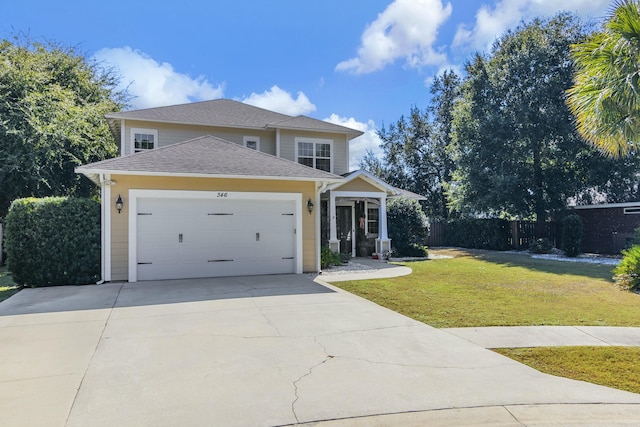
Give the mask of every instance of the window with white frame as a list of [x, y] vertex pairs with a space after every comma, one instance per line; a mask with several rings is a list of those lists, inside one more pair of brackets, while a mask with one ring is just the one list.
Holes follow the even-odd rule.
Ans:
[[301, 164], [331, 173], [332, 159], [332, 140], [318, 139], [296, 138], [297, 161]]
[[379, 207], [375, 206], [368, 205], [367, 210], [367, 234], [373, 234], [377, 235], [379, 232]]
[[134, 153], [153, 149], [157, 148], [157, 143], [158, 131], [155, 129], [148, 129], [134, 128], [131, 130], [132, 150]]
[[243, 145], [247, 148], [253, 149], [259, 151], [260, 149], [260, 138], [255, 136], [246, 136], [244, 137], [243, 138]]

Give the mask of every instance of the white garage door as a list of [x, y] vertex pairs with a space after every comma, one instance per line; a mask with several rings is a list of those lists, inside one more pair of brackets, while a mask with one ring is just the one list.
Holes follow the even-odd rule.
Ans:
[[137, 280], [147, 280], [269, 274], [294, 273], [296, 264], [296, 213], [294, 200], [246, 200], [163, 198], [138, 198], [136, 211]]

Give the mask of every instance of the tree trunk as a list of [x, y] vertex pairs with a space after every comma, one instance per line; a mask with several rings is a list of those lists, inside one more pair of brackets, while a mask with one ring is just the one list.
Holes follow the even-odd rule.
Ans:
[[541, 165], [541, 143], [536, 141], [533, 145], [533, 170], [534, 192], [534, 209], [536, 216], [536, 238], [540, 238], [547, 237], [545, 221], [546, 221], [546, 210], [544, 205], [543, 188], [543, 181]]

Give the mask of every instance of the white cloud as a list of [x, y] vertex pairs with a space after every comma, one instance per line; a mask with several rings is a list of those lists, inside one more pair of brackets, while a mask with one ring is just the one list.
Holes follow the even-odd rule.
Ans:
[[99, 50], [94, 56], [96, 60], [116, 68], [122, 78], [121, 84], [125, 89], [128, 85], [128, 92], [134, 97], [131, 102], [133, 108], [137, 109], [185, 103], [196, 101], [215, 99], [223, 97], [224, 91], [223, 85], [212, 85], [203, 75], [194, 79], [187, 75], [177, 72], [172, 65], [166, 62], [160, 63], [141, 51], [126, 46], [121, 48], [107, 48]]
[[376, 156], [381, 157], [383, 152], [380, 147], [381, 141], [377, 134], [377, 130], [374, 121], [370, 120], [366, 123], [357, 121], [354, 117], [346, 118], [333, 113], [329, 118], [324, 119], [324, 121], [358, 130], [365, 133], [361, 136], [350, 141], [349, 148], [349, 170], [351, 171], [359, 169], [359, 162], [365, 155], [367, 150], [372, 151]]
[[562, 11], [574, 12], [583, 18], [595, 18], [602, 17], [610, 6], [611, 0], [500, 0], [492, 7], [484, 5], [477, 11], [475, 25], [471, 28], [465, 25], [459, 26], [453, 41], [453, 46], [469, 50], [488, 50], [493, 42], [509, 28], [516, 26], [522, 21], [527, 21], [537, 17], [550, 17]]
[[336, 70], [362, 74], [373, 72], [379, 70], [401, 58], [405, 59], [407, 66], [416, 68], [425, 65], [442, 64], [446, 59], [446, 55], [438, 51], [434, 47], [439, 28], [450, 16], [452, 9], [450, 2], [445, 6], [441, 0], [395, 0], [371, 23], [365, 29], [361, 37], [361, 45], [358, 49], [357, 56], [337, 64]]
[[316, 107], [307, 97], [303, 92], [298, 92], [296, 99], [288, 92], [275, 85], [261, 94], [251, 93], [251, 95], [242, 99], [243, 103], [293, 116], [304, 115], [315, 111]]

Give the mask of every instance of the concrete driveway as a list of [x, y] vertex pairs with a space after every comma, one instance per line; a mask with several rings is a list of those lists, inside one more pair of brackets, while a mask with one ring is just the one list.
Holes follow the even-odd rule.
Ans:
[[546, 375], [445, 332], [429, 327], [340, 290], [316, 282], [308, 275], [269, 276], [108, 284], [96, 286], [26, 289], [0, 304], [0, 414], [4, 426], [198, 426], [265, 426], [304, 423], [333, 426], [358, 425], [511, 425], [576, 423], [582, 425], [620, 425], [640, 420], [640, 395]]

